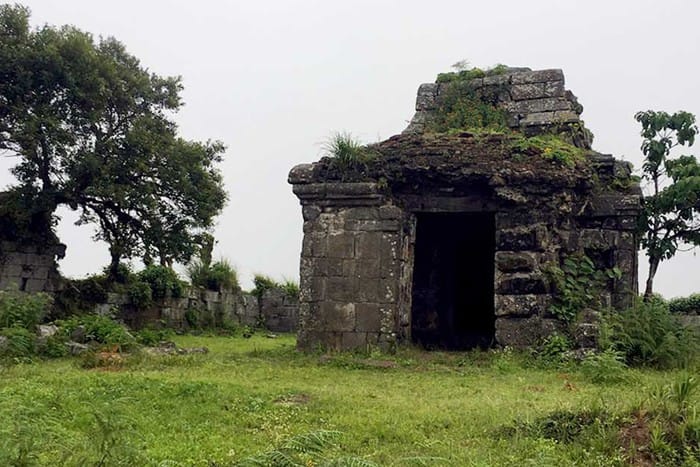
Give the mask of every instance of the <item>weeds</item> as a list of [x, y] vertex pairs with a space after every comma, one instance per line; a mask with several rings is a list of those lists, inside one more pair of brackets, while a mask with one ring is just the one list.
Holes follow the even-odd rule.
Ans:
[[627, 367], [624, 362], [624, 356], [619, 352], [612, 349], [607, 349], [598, 353], [592, 353], [586, 356], [581, 363], [581, 372], [587, 380], [595, 384], [610, 384], [623, 382], [627, 380]]
[[52, 302], [51, 298], [48, 294], [42, 293], [27, 293], [15, 291], [0, 291], [0, 328], [11, 328], [18, 327], [26, 329], [34, 329], [47, 315]]
[[224, 290], [231, 291], [236, 291], [240, 290], [237, 272], [231, 263], [225, 259], [221, 259], [211, 264], [207, 264], [199, 260], [190, 263], [187, 268], [187, 273], [192, 285], [215, 291], [220, 291]]
[[597, 268], [591, 259], [584, 255], [574, 255], [565, 258], [561, 266], [552, 264], [547, 265], [546, 271], [555, 288], [555, 300], [548, 310], [555, 316], [565, 322], [572, 322], [583, 309], [589, 307], [596, 308], [600, 306], [600, 300], [599, 295], [606, 280], [618, 277], [622, 273], [616, 268], [603, 271]]
[[340, 132], [331, 136], [322, 146], [322, 150], [326, 156], [330, 158], [332, 164], [341, 171], [355, 170], [365, 168], [367, 163], [375, 158], [376, 154], [365, 145], [359, 142], [351, 133], [345, 132]]
[[660, 368], [670, 368], [687, 367], [695, 360], [700, 353], [700, 345], [697, 333], [681, 324], [676, 317], [669, 312], [668, 308], [663, 302], [653, 301], [646, 303], [640, 301], [627, 310], [607, 314], [605, 318], [605, 324], [609, 334], [606, 344], [623, 355], [627, 364], [649, 366]]
[[574, 167], [578, 161], [584, 160], [585, 151], [564, 140], [560, 135], [548, 134], [543, 134], [537, 136], [516, 138], [511, 147], [511, 151], [515, 154], [523, 154], [527, 156], [538, 156], [555, 163], [569, 167]]

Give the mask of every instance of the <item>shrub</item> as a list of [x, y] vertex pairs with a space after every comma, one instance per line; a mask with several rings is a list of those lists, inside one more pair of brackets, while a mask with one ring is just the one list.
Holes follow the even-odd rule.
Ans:
[[0, 336], [6, 337], [6, 341], [0, 350], [0, 356], [14, 358], [31, 358], [36, 353], [36, 335], [27, 329], [22, 327], [9, 327], [0, 329]]
[[[119, 263], [117, 267], [116, 272], [110, 279], [114, 281], [118, 284], [129, 284], [133, 280], [134, 276], [133, 270], [129, 264], [123, 263]], [[103, 269], [103, 277], [109, 277], [110, 271], [110, 267], [108, 266]]]
[[700, 345], [697, 334], [693, 330], [682, 325], [677, 318], [670, 313], [666, 305], [657, 301], [653, 301], [648, 303], [640, 302], [633, 307], [623, 311], [608, 314], [605, 319], [609, 335], [607, 344], [613, 349], [621, 353], [628, 364], [652, 366], [659, 368], [670, 368], [686, 366], [694, 360], [700, 352]]
[[15, 291], [2, 291], [0, 294], [0, 328], [5, 328], [20, 327], [34, 331], [35, 328], [49, 312], [52, 300], [49, 295], [42, 293], [27, 293]]
[[624, 362], [624, 356], [619, 352], [612, 349], [608, 349], [599, 353], [593, 353], [585, 357], [581, 364], [581, 370], [585, 378], [595, 384], [602, 384], [622, 382], [626, 379], [625, 372], [627, 368]]
[[184, 287], [176, 272], [169, 267], [158, 265], [150, 265], [137, 274], [139, 280], [148, 284], [151, 289], [153, 299], [161, 299], [170, 297], [177, 298], [183, 297]]
[[68, 355], [69, 351], [68, 347], [66, 345], [66, 338], [62, 333], [47, 337], [45, 340], [38, 340], [36, 352], [40, 355], [49, 358], [59, 358]]
[[536, 351], [536, 356], [542, 363], [561, 363], [568, 360], [568, 353], [572, 346], [571, 342], [566, 336], [556, 333], [546, 338], [541, 344]]
[[279, 287], [279, 284], [274, 280], [268, 276], [256, 274], [253, 280], [254, 284], [254, 288], [251, 292], [252, 294], [260, 299], [265, 291], [274, 288]]
[[80, 326], [85, 327], [85, 335], [87, 340], [91, 340], [106, 346], [116, 346], [123, 350], [127, 350], [136, 344], [136, 340], [123, 325], [115, 321], [111, 318], [107, 316], [93, 314], [89, 315], [76, 316], [58, 323], [65, 335], [70, 335]]
[[675, 298], [668, 301], [669, 311], [675, 314], [700, 314], [700, 293], [696, 293], [686, 297]]
[[184, 317], [187, 324], [189, 328], [196, 329], [199, 325], [199, 317], [201, 312], [197, 309], [192, 308], [188, 308], [185, 312]]
[[222, 259], [212, 264], [208, 272], [206, 287], [210, 290], [238, 290], [239, 288], [237, 273], [231, 264], [226, 259]]
[[209, 290], [216, 291], [226, 290], [235, 291], [240, 290], [238, 279], [237, 272], [227, 259], [221, 259], [210, 265], [198, 260], [191, 263], [187, 269], [188, 276], [192, 285], [205, 288]]
[[296, 281], [286, 280], [280, 286], [288, 297], [298, 299], [300, 291], [299, 285]]
[[150, 306], [153, 301], [153, 293], [150, 285], [146, 282], [139, 280], [137, 280], [130, 283], [127, 290], [127, 293], [132, 304], [139, 308], [144, 308]]
[[143, 329], [136, 334], [136, 339], [139, 344], [147, 346], [154, 346], [159, 344], [160, 342], [168, 340], [172, 334], [172, 331], [168, 329], [153, 329], [147, 328]]
[[65, 318], [65, 317], [86, 312], [93, 309], [95, 304], [100, 303], [105, 303], [108, 297], [107, 292], [109, 285], [105, 277], [100, 275], [96, 275], [85, 279], [67, 281], [65, 287], [60, 291], [55, 294], [55, 305], [51, 317], [52, 319]]

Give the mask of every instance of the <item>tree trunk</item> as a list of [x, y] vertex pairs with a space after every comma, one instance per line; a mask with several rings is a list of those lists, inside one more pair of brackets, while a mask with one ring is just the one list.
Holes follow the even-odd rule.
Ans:
[[646, 283], [646, 287], [644, 295], [644, 301], [649, 302], [653, 295], [653, 281], [658, 268], [660, 262], [660, 258], [650, 257], [649, 260], [649, 270], [648, 277]]
[[118, 282], [119, 276], [119, 267], [121, 256], [120, 252], [116, 248], [110, 247], [110, 253], [111, 259], [109, 267], [109, 280], [112, 282]]

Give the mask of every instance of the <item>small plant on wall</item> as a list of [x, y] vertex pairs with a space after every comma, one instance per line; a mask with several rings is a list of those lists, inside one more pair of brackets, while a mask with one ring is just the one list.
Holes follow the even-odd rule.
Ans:
[[607, 280], [621, 277], [621, 270], [617, 267], [604, 270], [599, 270], [588, 256], [580, 254], [566, 257], [560, 265], [548, 264], [547, 271], [555, 290], [555, 298], [549, 310], [555, 316], [565, 322], [572, 322], [581, 311], [588, 307], [600, 307], [600, 294]]

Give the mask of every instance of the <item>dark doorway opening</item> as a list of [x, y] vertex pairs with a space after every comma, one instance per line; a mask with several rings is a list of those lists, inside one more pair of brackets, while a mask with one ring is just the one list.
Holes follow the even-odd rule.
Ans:
[[411, 331], [413, 341], [427, 348], [437, 348], [451, 350], [464, 350], [477, 347], [486, 348], [493, 344], [495, 331], [494, 292], [495, 217], [493, 213], [418, 213], [414, 260]]

